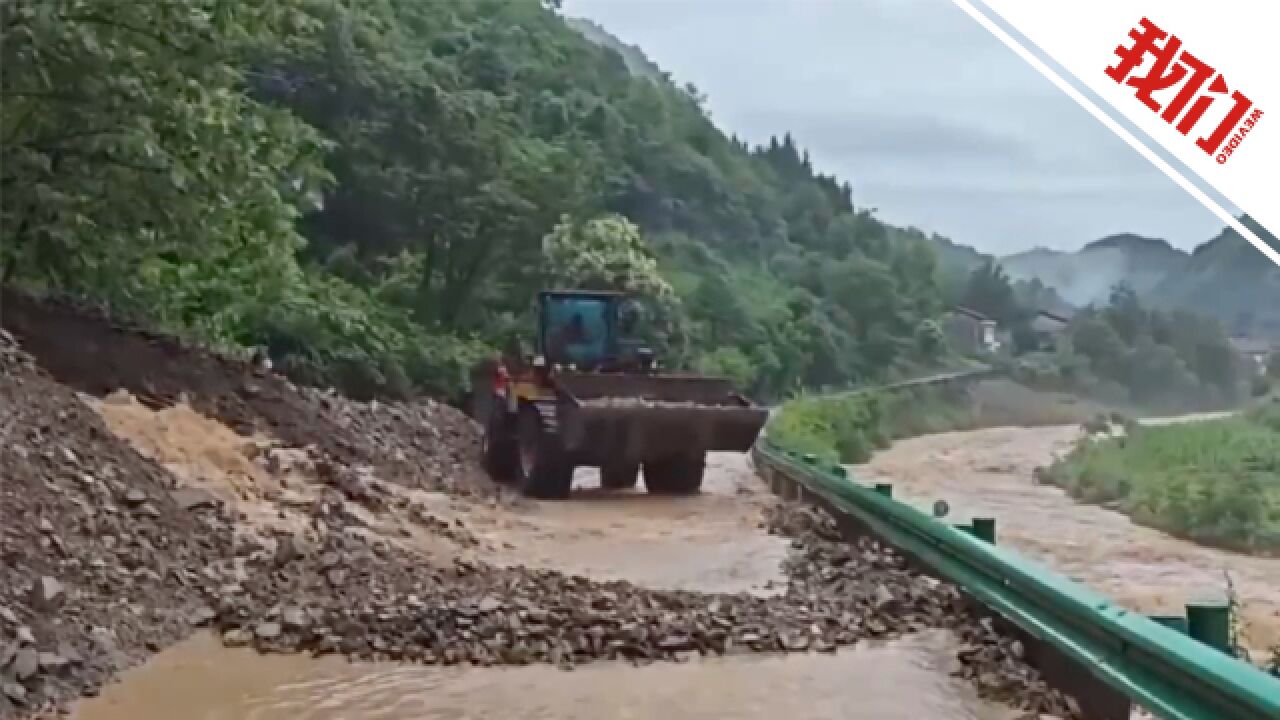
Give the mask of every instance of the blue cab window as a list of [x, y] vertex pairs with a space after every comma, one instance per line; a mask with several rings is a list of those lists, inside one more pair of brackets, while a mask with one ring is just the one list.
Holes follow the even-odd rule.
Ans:
[[[608, 339], [607, 304], [599, 299], [585, 298], [556, 298], [548, 301], [548, 340], [552, 349], [561, 348], [571, 363], [582, 363], [597, 360], [605, 355]], [[579, 328], [573, 328], [575, 317], [580, 318]]]

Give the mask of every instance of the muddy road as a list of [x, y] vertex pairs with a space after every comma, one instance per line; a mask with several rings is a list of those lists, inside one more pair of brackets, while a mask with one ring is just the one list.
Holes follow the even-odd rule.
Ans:
[[1225, 586], [1224, 571], [1229, 572], [1244, 608], [1246, 643], [1256, 654], [1280, 641], [1280, 558], [1253, 557], [1205, 547], [1169, 536], [1157, 530], [1132, 523], [1125, 515], [1099, 506], [1078, 504], [1057, 487], [1038, 485], [1033, 480], [1033, 470], [1068, 452], [1082, 431], [1077, 425], [1037, 428], [1000, 428], [941, 434], [900, 441], [867, 464], [853, 469], [859, 480], [893, 482], [896, 496], [927, 508], [937, 499], [946, 499], [957, 521], [976, 516], [996, 517], [1000, 542], [1124, 604], [1147, 613], [1181, 614], [1185, 600], [1207, 597], [1222, 598]]
[[[548, 666], [517, 668], [448, 668], [348, 662], [341, 659], [259, 655], [248, 650], [223, 648], [212, 636], [201, 635], [162, 653], [75, 709], [77, 720], [167, 720], [178, 706], [190, 720], [298, 720], [458, 718], [650, 718], [666, 720], [710, 720], [723, 717], [764, 718], [988, 719], [1015, 717], [1010, 708], [980, 700], [971, 684], [953, 676], [956, 641], [945, 631], [925, 631], [896, 641], [863, 643], [832, 655], [737, 656], [635, 667], [622, 662], [596, 663], [568, 672]], [[561, 503], [517, 503], [513, 509], [473, 505], [467, 514], [469, 527], [494, 561], [538, 566], [605, 579], [623, 578], [657, 588], [770, 594], [787, 582], [780, 568], [790, 541], [764, 532], [765, 513], [774, 501], [752, 471], [745, 456], [723, 455], [711, 458], [704, 494], [691, 498], [649, 497], [641, 491], [610, 493], [597, 488], [591, 471], [582, 471], [573, 501]]]

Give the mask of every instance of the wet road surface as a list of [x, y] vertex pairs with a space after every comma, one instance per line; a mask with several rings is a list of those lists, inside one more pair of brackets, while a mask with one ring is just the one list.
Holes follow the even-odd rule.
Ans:
[[[1009, 709], [979, 700], [969, 683], [949, 676], [955, 648], [946, 632], [928, 632], [886, 645], [863, 645], [831, 655], [742, 656], [635, 667], [622, 663], [597, 663], [568, 672], [545, 666], [518, 668], [449, 668], [349, 663], [339, 658], [268, 656], [224, 648], [204, 634], [165, 652], [76, 709], [77, 720], [257, 720], [458, 720], [466, 718], [717, 720], [724, 718], [926, 720], [998, 720], [1013, 716]], [[583, 471], [573, 501], [557, 503], [524, 503], [515, 511], [479, 508], [468, 518], [471, 529], [500, 551], [491, 561], [536, 565], [599, 578], [624, 578], [654, 587], [712, 591], [771, 592], [770, 583], [786, 583], [779, 566], [788, 543], [761, 530], [764, 511], [773, 500], [754, 475], [744, 455], [716, 455], [710, 459], [704, 493], [696, 498], [649, 497], [640, 490], [610, 494], [597, 488], [591, 471]]]

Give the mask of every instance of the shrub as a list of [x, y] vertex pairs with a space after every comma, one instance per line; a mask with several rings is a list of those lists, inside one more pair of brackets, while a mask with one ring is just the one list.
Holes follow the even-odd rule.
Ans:
[[1085, 503], [1115, 503], [1138, 522], [1204, 543], [1247, 551], [1280, 550], [1280, 408], [1270, 404], [1242, 417], [1165, 426], [1132, 427], [1125, 439], [1083, 440], [1073, 451], [1052, 466], [1043, 476]]

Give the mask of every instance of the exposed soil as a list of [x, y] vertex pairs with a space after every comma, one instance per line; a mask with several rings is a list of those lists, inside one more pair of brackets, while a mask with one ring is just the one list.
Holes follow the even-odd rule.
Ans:
[[187, 401], [191, 407], [244, 435], [265, 432], [290, 447], [314, 447], [338, 464], [374, 467], [382, 479], [410, 487], [459, 493], [489, 493], [493, 487], [470, 460], [479, 444], [478, 428], [464, 414], [444, 404], [424, 399], [408, 404], [358, 403], [329, 392], [297, 387], [284, 378], [241, 361], [186, 344], [174, 338], [115, 322], [97, 309], [75, 305], [68, 300], [38, 299], [4, 288], [0, 323], [55, 381], [98, 398], [123, 388], [153, 410]]
[[69, 390], [38, 374], [7, 337], [0, 333], [0, 558], [0, 718], [23, 708], [31, 710], [94, 690], [111, 675], [190, 633], [190, 620], [205, 601], [197, 572], [220, 558], [231, 543], [229, 525], [183, 508], [170, 475], [117, 440], [94, 413]]
[[[106, 400], [85, 400], [36, 369], [7, 336], [0, 337], [0, 557], [0, 717], [25, 716], [98, 690], [109, 677], [201, 627], [212, 627], [229, 646], [445, 665], [549, 664], [563, 668], [601, 660], [672, 661], [695, 655], [829, 652], [861, 641], [945, 628], [963, 639], [957, 661], [983, 694], [1037, 715], [1076, 716], [1070, 701], [1046, 687], [1021, 659], [1020, 646], [968, 614], [955, 588], [912, 572], [892, 550], [867, 542], [853, 547], [839, 540], [830, 519], [810, 509], [775, 506], [767, 526], [793, 540], [776, 593], [644, 588], [627, 579], [595, 580], [546, 567], [530, 569], [511, 553], [503, 563], [499, 538], [474, 534], [451, 502], [462, 497], [481, 517], [507, 512], [476, 466], [475, 425], [452, 409], [434, 403], [364, 404], [295, 387], [280, 378], [175, 342], [107, 325], [64, 305], [45, 306], [8, 299], [4, 321], [19, 331], [58, 380]], [[427, 540], [443, 542], [441, 553], [422, 552]]]

